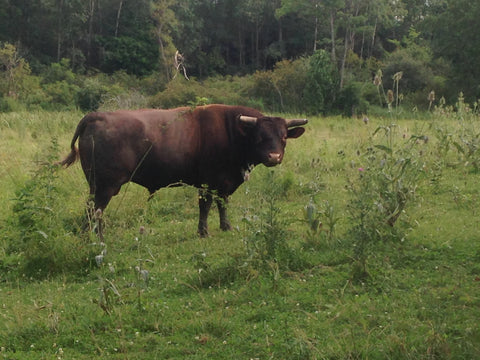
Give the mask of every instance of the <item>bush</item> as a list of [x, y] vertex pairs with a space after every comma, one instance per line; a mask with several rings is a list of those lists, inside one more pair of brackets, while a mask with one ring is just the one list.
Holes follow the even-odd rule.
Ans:
[[46, 110], [72, 110], [76, 108], [76, 98], [79, 88], [77, 85], [69, 83], [65, 80], [61, 80], [54, 83], [49, 83], [44, 85], [43, 88], [46, 97], [41, 104], [42, 108]]
[[[397, 43], [397, 49], [387, 57], [383, 70], [383, 81], [385, 89], [390, 89], [396, 92], [395, 88], [398, 84], [400, 94], [408, 95], [411, 102], [410, 106], [421, 106], [426, 103], [425, 98], [419, 98], [414, 95], [421, 93], [428, 94], [432, 89], [439, 93], [443, 91], [443, 80], [434, 76], [433, 68], [445, 68], [440, 71], [447, 71], [447, 67], [445, 64], [438, 66], [432, 64], [432, 54], [428, 47], [420, 45], [418, 38], [419, 34], [411, 27], [408, 36], [403, 39], [401, 43]], [[397, 84], [394, 76], [402, 72], [401, 81]]]
[[338, 73], [336, 68], [332, 61], [329, 53], [323, 50], [319, 50], [310, 57], [310, 65], [304, 91], [305, 106], [308, 113], [313, 114], [326, 114], [331, 110], [337, 96], [338, 82]]
[[342, 115], [347, 117], [359, 115], [367, 113], [368, 107], [368, 102], [365, 98], [363, 93], [363, 89], [369, 85], [356, 82], [352, 82], [344, 87], [340, 92], [338, 98], [336, 107], [342, 112]]
[[86, 78], [82, 86], [79, 90], [76, 95], [76, 102], [78, 106], [81, 110], [85, 112], [90, 111], [96, 111], [99, 107], [102, 102], [102, 98], [106, 95], [108, 91], [107, 87], [95, 78]]
[[187, 80], [181, 77], [177, 77], [169, 82], [165, 90], [152, 97], [149, 102], [149, 106], [157, 108], [172, 108], [181, 106], [185, 106], [190, 103], [195, 102], [196, 97], [203, 97], [203, 92], [199, 83], [193, 79]]
[[244, 78], [225, 76], [227, 77], [213, 77], [208, 79], [201, 83], [193, 79], [187, 80], [182, 77], [178, 76], [169, 82], [165, 90], [152, 97], [149, 102], [149, 106], [160, 108], [171, 108], [180, 106], [195, 105], [198, 99], [204, 99], [203, 103], [219, 103], [233, 105], [244, 105], [257, 107], [258, 103], [249, 99], [247, 94], [252, 82], [250, 77], [242, 77]]
[[62, 81], [66, 81], [67, 83], [71, 84], [75, 82], [75, 75], [71, 69], [70, 60], [65, 58], [60, 60], [60, 62], [50, 64], [50, 66], [43, 75], [43, 83], [54, 83]]
[[0, 97], [0, 112], [10, 112], [19, 111], [22, 107], [22, 106], [16, 99], [9, 97]]
[[401, 85], [402, 92], [407, 93], [413, 92], [427, 88], [431, 88], [433, 76], [433, 71], [422, 62], [422, 61], [409, 57], [407, 53], [401, 51], [397, 51], [390, 56], [383, 72], [387, 87], [393, 89], [393, 75], [401, 71], [403, 74]]
[[251, 88], [251, 77], [247, 76], [243, 77], [238, 77], [226, 76], [224, 77], [218, 76], [206, 79], [202, 84], [202, 96], [210, 100], [211, 103], [219, 103], [233, 105], [244, 105], [248, 106], [253, 103], [248, 96], [248, 89]]
[[250, 96], [256, 99], [261, 99], [262, 103], [266, 108], [271, 109], [279, 109], [279, 97], [274, 87], [273, 82], [273, 76], [272, 71], [256, 71], [253, 77], [253, 83], [252, 87], [250, 91]]
[[251, 96], [257, 99], [261, 99], [263, 104], [270, 110], [289, 112], [302, 112], [304, 105], [304, 90], [306, 81], [308, 74], [308, 59], [302, 58], [294, 61], [284, 60], [277, 63], [273, 71], [258, 71], [254, 74], [252, 87], [250, 91]]

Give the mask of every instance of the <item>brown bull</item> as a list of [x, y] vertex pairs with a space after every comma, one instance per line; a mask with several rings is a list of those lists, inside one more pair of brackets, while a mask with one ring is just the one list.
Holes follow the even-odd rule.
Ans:
[[[221, 230], [231, 229], [226, 212], [227, 199], [245, 180], [247, 173], [256, 165], [262, 163], [266, 166], [274, 166], [281, 163], [287, 139], [301, 136], [305, 129], [299, 126], [306, 124], [307, 120], [287, 120], [277, 117], [268, 117], [253, 109], [239, 106], [209, 105], [193, 109], [187, 107], [168, 110], [146, 110], [91, 113], [85, 116], [78, 125], [71, 143], [71, 152], [60, 164], [68, 167], [79, 157], [95, 203], [95, 209], [103, 211], [113, 196], [118, 193], [122, 185], [130, 181], [143, 186], [152, 194], [160, 188], [177, 184], [187, 184], [200, 188], [198, 233], [202, 236], [208, 235], [207, 217], [213, 200], [212, 192], [217, 195], [216, 201], [219, 210]], [[75, 145], [78, 138], [79, 150]]]

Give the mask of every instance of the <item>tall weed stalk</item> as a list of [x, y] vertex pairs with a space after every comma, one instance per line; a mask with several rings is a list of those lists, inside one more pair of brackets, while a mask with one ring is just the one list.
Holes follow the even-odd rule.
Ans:
[[[370, 144], [362, 151], [358, 152], [361, 165], [353, 170], [357, 173], [350, 177], [348, 181], [348, 188], [351, 198], [348, 207], [350, 222], [349, 236], [353, 242], [354, 278], [364, 278], [368, 276], [367, 261], [369, 257], [380, 242], [395, 241], [402, 241], [405, 235], [398, 221], [404, 212], [409, 202], [415, 199], [419, 178], [423, 170], [423, 163], [416, 146], [429, 140], [426, 136], [418, 136], [414, 135], [407, 139], [398, 140], [397, 127], [392, 124], [385, 126], [378, 127], [373, 134]], [[376, 140], [380, 136], [380, 141]]]
[[[477, 101], [472, 105], [467, 104], [461, 92], [455, 106], [446, 106], [444, 100], [439, 102], [439, 104], [434, 111], [435, 118], [431, 122], [430, 126], [437, 141], [437, 160], [440, 166], [461, 166], [469, 168], [475, 173], [480, 172], [480, 132], [479, 105]], [[450, 150], [456, 150], [457, 159], [453, 160], [448, 157]], [[448, 124], [447, 122], [435, 121], [439, 119], [449, 120]], [[447, 126], [451, 123], [451, 126]]]
[[20, 257], [18, 270], [24, 275], [34, 278], [42, 278], [67, 271], [80, 271], [85, 265], [85, 259], [89, 257], [80, 250], [81, 246], [77, 244], [74, 236], [65, 230], [61, 201], [62, 196], [57, 186], [57, 167], [54, 162], [58, 159], [58, 144], [54, 137], [46, 150], [46, 154], [40, 156], [41, 160], [32, 174], [15, 192], [15, 197], [13, 201], [12, 214], [9, 220], [11, 231], [8, 242], [8, 255]]
[[280, 200], [287, 196], [287, 193], [293, 184], [293, 180], [288, 176], [279, 179], [276, 170], [271, 170], [265, 175], [264, 182], [259, 194], [262, 204], [258, 217], [254, 217], [254, 221], [246, 217], [244, 220], [247, 224], [250, 231], [246, 233], [244, 240], [248, 258], [255, 261], [263, 266], [272, 261], [277, 262], [280, 269], [290, 269], [297, 266], [299, 261], [301, 262], [298, 252], [288, 244], [289, 236], [287, 229], [288, 222], [282, 215], [282, 210], [279, 206]]

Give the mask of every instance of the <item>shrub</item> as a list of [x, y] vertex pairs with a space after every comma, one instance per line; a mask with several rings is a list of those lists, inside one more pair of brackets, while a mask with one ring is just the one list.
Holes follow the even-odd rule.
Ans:
[[383, 71], [386, 82], [386, 86], [390, 88], [390, 84], [393, 90], [393, 76], [401, 70], [403, 73], [401, 88], [402, 92], [407, 93], [413, 92], [431, 87], [431, 82], [433, 78], [432, 70], [424, 64], [421, 60], [415, 59], [410, 57], [409, 54], [402, 51], [397, 51], [392, 54], [387, 62]]
[[273, 79], [272, 71], [256, 71], [253, 77], [253, 84], [250, 90], [250, 97], [257, 99], [261, 99], [262, 103], [266, 108], [270, 109], [274, 109], [279, 108], [279, 98], [276, 90], [273, 84]]
[[41, 104], [42, 108], [49, 110], [64, 110], [62, 109], [72, 110], [76, 108], [76, 98], [79, 88], [77, 85], [69, 83], [65, 80], [61, 80], [56, 82], [43, 85], [43, 89], [46, 96], [43, 100]]
[[189, 103], [194, 102], [197, 97], [203, 97], [203, 96], [200, 84], [194, 79], [187, 80], [181, 77], [177, 77], [169, 82], [165, 90], [152, 97], [149, 101], [149, 106], [157, 108], [172, 108], [180, 106], [185, 106]]
[[13, 44], [5, 43], [0, 48], [0, 74], [0, 95], [2, 95], [16, 98], [21, 96], [24, 91], [28, 91], [28, 87], [26, 87], [24, 83], [31, 73], [30, 67], [27, 61], [21, 57], [17, 49]]
[[202, 103], [219, 103], [233, 105], [252, 105], [256, 107], [258, 103], [256, 103], [248, 98], [247, 92], [251, 85], [250, 77], [243, 78], [226, 76], [227, 77], [213, 77], [206, 80], [202, 83], [193, 79], [187, 80], [182, 77], [178, 76], [168, 83], [166, 89], [152, 97], [148, 105], [159, 108], [170, 108], [189, 105], [195, 105], [198, 103], [197, 99], [204, 99]]
[[359, 115], [367, 113], [368, 107], [368, 102], [365, 98], [363, 93], [363, 89], [369, 85], [356, 82], [351, 83], [346, 85], [340, 92], [338, 96], [337, 103], [337, 107], [342, 113], [342, 115], [347, 117]]
[[76, 95], [76, 102], [78, 106], [81, 110], [85, 112], [90, 111], [96, 111], [99, 107], [102, 102], [103, 97], [107, 94], [108, 90], [106, 86], [101, 83], [98, 79], [94, 78], [87, 78], [84, 82], [82, 87], [78, 91]]
[[63, 58], [57, 63], [52, 63], [48, 69], [47, 69], [43, 75], [43, 83], [54, 83], [58, 82], [65, 81], [70, 84], [75, 83], [75, 75], [72, 70], [70, 64], [70, 60]]
[[[428, 47], [420, 45], [419, 34], [412, 27], [408, 35], [400, 42], [392, 41], [397, 44], [397, 49], [387, 57], [383, 70], [384, 85], [386, 89], [390, 89], [396, 92], [395, 86], [399, 85], [399, 92], [405, 96], [409, 95], [410, 106], [421, 106], [425, 104], [424, 98], [417, 98], [414, 93], [423, 93], [428, 94], [432, 89], [439, 93], [445, 90], [443, 86], [443, 80], [434, 76], [433, 69], [447, 66], [439, 64], [433, 64], [431, 52]], [[395, 76], [401, 72], [402, 73], [400, 85]], [[443, 73], [448, 69], [442, 69]]]
[[208, 98], [211, 103], [219, 103], [233, 105], [249, 105], [252, 103], [248, 96], [248, 90], [251, 85], [251, 77], [247, 76], [243, 77], [237, 77], [227, 76], [223, 77], [217, 76], [219, 77], [212, 77], [205, 80], [202, 84], [202, 96]]
[[10, 97], [0, 97], [0, 112], [10, 112], [19, 111], [22, 107], [18, 100], [15, 99]]
[[323, 50], [319, 50], [310, 57], [310, 65], [304, 91], [305, 106], [308, 113], [313, 114], [324, 114], [330, 111], [337, 96], [338, 80], [338, 74], [336, 68], [331, 60], [330, 54]]
[[298, 112], [303, 111], [304, 95], [304, 90], [306, 79], [308, 75], [308, 59], [303, 58], [294, 61], [284, 60], [277, 63], [272, 71], [257, 71], [253, 77], [253, 83], [250, 91], [251, 97], [262, 100], [262, 102], [268, 109], [277, 111]]

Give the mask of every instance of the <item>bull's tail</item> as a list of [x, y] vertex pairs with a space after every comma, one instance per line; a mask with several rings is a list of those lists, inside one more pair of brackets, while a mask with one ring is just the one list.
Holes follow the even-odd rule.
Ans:
[[61, 161], [57, 163], [59, 165], [64, 167], [68, 167], [74, 163], [75, 163], [79, 156], [79, 151], [75, 144], [78, 138], [82, 135], [84, 131], [86, 126], [91, 118], [91, 117], [87, 115], [87, 116], [83, 117], [82, 119], [77, 126], [77, 127], [71, 142], [71, 150], [69, 154]]

